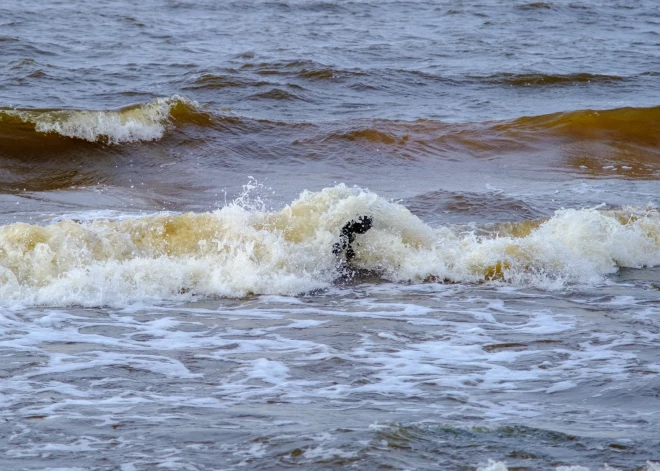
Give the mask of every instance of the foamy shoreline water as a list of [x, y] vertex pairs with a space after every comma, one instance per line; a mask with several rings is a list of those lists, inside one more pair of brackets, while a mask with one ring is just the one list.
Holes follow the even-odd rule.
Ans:
[[[61, 463], [78, 456], [78, 467], [103, 469], [96, 456], [105, 456], [116, 464], [146, 469], [175, 461], [198, 467], [238, 469], [266, 457], [299, 466], [338, 466], [345, 460], [363, 468], [388, 462], [420, 469], [466, 465], [478, 468], [491, 458], [505, 463], [520, 462], [513, 451], [555, 459], [567, 466], [628, 469], [619, 450], [633, 449], [656, 462], [652, 389], [645, 372], [660, 372], [654, 353], [659, 335], [653, 330], [659, 312], [652, 293], [623, 281], [608, 291], [621, 294], [604, 299], [598, 287], [571, 294], [504, 287], [451, 284], [401, 285], [386, 283], [339, 287], [325, 294], [296, 297], [268, 296], [161, 305], [133, 305], [123, 309], [49, 309], [2, 310], [2, 351], [22, 367], [4, 381], [2, 417], [13, 418], [14, 445], [4, 459], [8, 463], [36, 463], [44, 453]], [[145, 436], [168, 456], [145, 455], [143, 446]], [[49, 434], [52, 426], [77, 429], [75, 436]], [[116, 436], [126, 436], [121, 457], [114, 454]], [[186, 446], [199, 432], [207, 438], [197, 447]], [[193, 418], [195, 427], [169, 428], [167, 423], [187, 423]], [[636, 402], [628, 402], [630, 384], [636, 384]], [[163, 427], [168, 429], [167, 438], [159, 436]], [[539, 458], [524, 458], [525, 462], [538, 463]], [[472, 450], [469, 457], [463, 455], [464, 446]], [[561, 421], [569, 413], [573, 423]]]

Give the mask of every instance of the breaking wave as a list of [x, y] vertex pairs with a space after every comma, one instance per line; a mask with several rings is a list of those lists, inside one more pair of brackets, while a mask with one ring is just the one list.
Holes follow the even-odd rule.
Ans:
[[[323, 135], [323, 139], [336, 138], [354, 140], [362, 139], [385, 144], [405, 143], [410, 135], [418, 140], [431, 139], [440, 136], [455, 136], [457, 140], [493, 141], [492, 131], [509, 136], [532, 131], [538, 138], [558, 136], [587, 139], [614, 138], [643, 144], [660, 145], [660, 106], [646, 108], [624, 108], [605, 110], [581, 110], [536, 116], [526, 116], [511, 120], [476, 123], [459, 123], [453, 124], [430, 120], [404, 121], [380, 120], [358, 120], [339, 126], [328, 123], [328, 132]], [[17, 137], [24, 138], [30, 132], [111, 144], [156, 140], [162, 138], [169, 125], [176, 127], [191, 124], [204, 127], [218, 127], [223, 130], [233, 127], [243, 131], [252, 127], [274, 126], [294, 129], [305, 123], [288, 123], [218, 115], [206, 111], [197, 103], [179, 95], [168, 98], [160, 98], [144, 104], [133, 105], [114, 110], [97, 111], [81, 110], [38, 110], [0, 109], [0, 140], [9, 140], [13, 134], [24, 134]]]
[[373, 229], [357, 237], [352, 269], [369, 272], [394, 282], [494, 282], [556, 290], [573, 283], [597, 284], [620, 267], [639, 267], [660, 265], [660, 213], [654, 209], [624, 209], [613, 211], [594, 209], [564, 209], [547, 219], [504, 224], [487, 233], [465, 232], [455, 226], [430, 227], [400, 204], [391, 203], [368, 191], [339, 185], [316, 192], [303, 192], [299, 198], [277, 213], [237, 202], [210, 213], [160, 214], [136, 218], [85, 221], [65, 220], [44, 226], [16, 223], [0, 227], [0, 305], [72, 305], [97, 306], [217, 297], [239, 297], [251, 294], [274, 294], [293, 295], [329, 287], [337, 278], [351, 274], [331, 251], [345, 222], [366, 213], [374, 219]]
[[[279, 148], [291, 144], [286, 154], [281, 156], [285, 160], [303, 146], [339, 148], [343, 154], [356, 151], [345, 147], [349, 145], [385, 147], [409, 159], [467, 155], [487, 158], [513, 153], [523, 153], [540, 149], [552, 149], [574, 167], [593, 169], [597, 174], [604, 164], [628, 165], [641, 177], [656, 178], [660, 152], [660, 107], [601, 110], [582, 110], [498, 121], [470, 123], [448, 123], [432, 120], [403, 121], [376, 119], [361, 119], [338, 122], [311, 123], [271, 121], [213, 112], [186, 98], [174, 96], [110, 111], [0, 109], [0, 158], [25, 159], [83, 148], [79, 158], [94, 160], [98, 158], [91, 146], [96, 146], [100, 153], [118, 144], [160, 141], [167, 134], [171, 141], [155, 144], [170, 147], [174, 145], [190, 146], [192, 142], [211, 142], [220, 138], [241, 136], [247, 137], [248, 147], [255, 143], [257, 150], [277, 144]], [[354, 159], [370, 159], [369, 152], [360, 152]]]
[[200, 113], [195, 102], [179, 96], [174, 96], [169, 98], [159, 98], [148, 103], [128, 106], [115, 110], [39, 110], [5, 109], [0, 110], [0, 142], [5, 146], [21, 146], [25, 139], [42, 139], [50, 136], [70, 138], [91, 142], [101, 142], [105, 144], [116, 144], [143, 141], [152, 141], [162, 138], [169, 122], [179, 119], [194, 121], [194, 115]]

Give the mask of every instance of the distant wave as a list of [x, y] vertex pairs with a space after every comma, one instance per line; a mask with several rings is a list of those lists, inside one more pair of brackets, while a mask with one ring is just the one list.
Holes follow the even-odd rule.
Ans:
[[254, 63], [247, 63], [241, 66], [241, 70], [245, 70], [253, 72], [261, 76], [289, 76], [307, 80], [322, 81], [341, 81], [350, 78], [360, 77], [368, 74], [358, 69], [343, 69], [309, 60], [294, 60], [292, 61], [266, 62]]
[[[282, 80], [288, 80], [287, 86], [293, 87], [303, 85], [314, 87], [308, 82], [322, 82], [345, 83], [351, 88], [368, 87], [377, 89], [391, 87], [393, 83], [423, 84], [428, 85], [440, 83], [455, 85], [476, 82], [499, 86], [532, 87], [543, 87], [600, 84], [610, 84], [634, 81], [647, 76], [654, 76], [656, 72], [647, 72], [625, 76], [584, 72], [560, 73], [547, 73], [539, 72], [517, 73], [504, 72], [487, 75], [445, 75], [426, 70], [384, 68], [375, 70], [356, 68], [342, 68], [310, 60], [294, 60], [290, 61], [260, 62], [246, 62], [238, 68], [227, 68], [212, 72], [188, 74], [184, 90], [191, 89], [198, 90], [202, 89], [213, 90], [228, 88], [253, 88], [283, 86]], [[529, 4], [533, 8], [545, 8], [542, 3]]]
[[585, 73], [557, 74], [529, 73], [525, 74], [501, 73], [484, 77], [473, 77], [479, 80], [488, 83], [528, 87], [555, 86], [562, 86], [595, 83], [608, 83], [621, 82], [629, 79], [620, 76]]
[[[75, 110], [0, 110], [0, 158], [9, 161], [0, 179], [0, 193], [26, 188], [32, 191], [117, 181], [115, 165], [97, 165], [124, 156], [135, 160], [145, 179], [161, 169], [162, 159], [172, 147], [191, 151], [180, 153], [181, 164], [193, 154], [201, 170], [206, 165], [249, 166], [251, 161], [276, 160], [280, 170], [311, 160], [338, 163], [351, 166], [414, 165], [426, 159], [466, 162], [465, 158], [486, 159], [496, 158], [536, 165], [528, 158], [531, 153], [544, 154], [543, 165], [592, 177], [650, 179], [660, 179], [660, 107], [601, 110], [581, 110], [497, 121], [469, 123], [448, 123], [435, 120], [404, 121], [377, 119], [358, 119], [314, 123], [261, 120], [212, 110], [183, 97], [175, 96], [115, 110], [99, 111]], [[151, 152], [143, 152], [143, 146], [148, 146]], [[34, 164], [48, 162], [50, 166]]]
[[630, 107], [606, 110], [582, 110], [531, 117], [523, 117], [501, 125], [497, 125], [493, 128], [502, 130], [515, 129], [545, 131], [551, 134], [584, 139], [599, 139], [606, 138], [651, 145], [660, 145], [660, 106], [645, 108], [634, 108]]
[[260, 100], [264, 99], [271, 100], [290, 100], [288, 101], [305, 100], [301, 95], [285, 90], [281, 88], [273, 88], [265, 92], [256, 93], [251, 95], [248, 99], [255, 100]]
[[[115, 144], [157, 140], [162, 138], [167, 130], [190, 125], [227, 130], [234, 128], [243, 132], [271, 127], [294, 129], [304, 127], [327, 127], [327, 131], [315, 134], [325, 140], [335, 138], [351, 140], [363, 140], [392, 145], [403, 144], [414, 134], [417, 139], [431, 139], [442, 136], [472, 135], [475, 142], [493, 140], [490, 131], [513, 137], [522, 132], [533, 132], [538, 138], [561, 135], [567, 137], [586, 139], [611, 138], [660, 146], [660, 106], [645, 108], [624, 108], [605, 110], [579, 110], [546, 115], [521, 117], [511, 120], [474, 123], [447, 123], [425, 119], [416, 121], [370, 120], [363, 119], [345, 122], [339, 126], [331, 122], [318, 125], [269, 121], [214, 114], [193, 101], [178, 95], [168, 98], [160, 98], [144, 104], [133, 105], [114, 110], [38, 110], [0, 109], [0, 140], [10, 143], [14, 136], [16, 146], [30, 138], [30, 134], [65, 137], [94, 143]], [[285, 94], [279, 98], [288, 99], [289, 95]]]
[[253, 80], [241, 77], [234, 73], [229, 73], [222, 74], [215, 74], [207, 73], [195, 76], [189, 79], [184, 87], [184, 90], [217, 90], [227, 88], [246, 88], [268, 86], [272, 84], [270, 82]]
[[333, 139], [362, 140], [384, 144], [399, 145], [418, 140], [445, 140], [458, 142], [462, 141], [467, 145], [495, 145], [500, 139], [515, 140], [525, 134], [524, 141], [545, 139], [557, 136], [576, 139], [617, 139], [627, 142], [633, 142], [655, 146], [660, 145], [660, 106], [648, 108], [623, 108], [607, 110], [581, 110], [527, 117], [522, 117], [511, 120], [476, 123], [459, 123], [453, 124], [430, 120], [420, 120], [412, 122], [381, 120], [363, 120], [349, 123], [349, 128], [344, 127], [326, 134], [323, 139]]
[[[625, 108], [606, 110], [580, 110], [506, 120], [475, 123], [447, 123], [431, 120], [420, 120], [412, 122], [381, 120], [358, 120], [333, 126], [299, 140], [310, 146], [321, 142], [327, 145], [344, 142], [348, 145], [390, 150], [391, 156], [410, 161], [428, 158], [456, 160], [468, 157], [522, 159], [533, 153], [542, 153], [550, 158], [544, 164], [571, 171], [576, 171], [596, 177], [605, 176], [610, 179], [614, 174], [609, 168], [623, 170], [616, 175], [622, 178], [656, 179], [660, 177], [660, 106], [648, 108]], [[363, 159], [368, 159], [371, 154], [365, 151]]]
[[327, 287], [344, 272], [331, 250], [344, 223], [362, 214], [373, 217], [373, 229], [356, 238], [354, 267], [394, 282], [498, 282], [553, 290], [572, 284], [602, 283], [602, 276], [616, 272], [619, 267], [635, 268], [660, 265], [660, 215], [656, 209], [626, 208], [612, 212], [595, 209], [560, 210], [550, 218], [500, 224], [496, 230], [479, 235], [448, 226], [430, 227], [400, 204], [391, 203], [371, 192], [339, 185], [316, 192], [305, 192], [278, 213], [252, 207], [245, 198], [212, 213], [163, 214], [118, 220], [64, 221], [45, 226], [17, 223], [0, 227], [0, 304], [88, 305], [123, 305], [134, 302], [220, 296], [239, 297], [250, 293], [291, 295]]
[[459, 192], [438, 190], [418, 195], [404, 200], [405, 206], [415, 214], [442, 214], [444, 219], [449, 219], [450, 215], [458, 216], [462, 219], [476, 220], [485, 220], [493, 223], [497, 222], [504, 223], [506, 227], [496, 227], [495, 230], [501, 230], [512, 235], [524, 227], [524, 223], [518, 223], [522, 219], [530, 220], [530, 224], [540, 220], [544, 213], [521, 199], [514, 198], [506, 195], [502, 192], [479, 193], [475, 192]]

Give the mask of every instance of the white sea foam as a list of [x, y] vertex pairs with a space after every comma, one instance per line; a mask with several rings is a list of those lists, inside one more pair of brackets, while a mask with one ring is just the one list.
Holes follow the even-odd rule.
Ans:
[[[315, 410], [329, 403], [348, 408], [370, 406], [377, 410], [434, 417], [464, 422], [466, 416], [502, 424], [548, 416], [561, 405], [561, 394], [585, 397], [596, 390], [606, 395], [629, 389], [637, 368], [649, 359], [625, 346], [638, 345], [644, 330], [615, 334], [595, 330], [589, 320], [532, 304], [521, 305], [514, 291], [494, 302], [478, 293], [494, 293], [499, 290], [476, 287], [449, 299], [428, 293], [437, 309], [405, 308], [403, 303], [426, 304], [426, 298], [403, 295], [397, 301], [382, 295], [395, 284], [363, 286], [359, 304], [333, 295], [331, 304], [317, 303], [317, 309], [308, 309], [309, 297], [296, 304], [281, 296], [263, 296], [244, 301], [213, 301], [218, 309], [202, 309], [194, 305], [121, 310], [24, 310], [19, 313], [0, 308], [0, 347], [20, 363], [22, 353], [31, 362], [5, 379], [0, 401], [23, 416], [45, 416], [45, 420], [80, 420], [106, 427], [124, 422], [168, 424], [177, 417], [260, 406], [268, 401], [292, 405], [314, 404]], [[354, 451], [328, 442], [318, 433], [320, 445], [305, 446], [299, 460], [341, 457]], [[572, 415], [581, 410], [579, 427], [586, 428], [591, 420], [602, 421], [602, 414], [592, 418], [593, 404], [581, 405], [572, 400], [567, 404]], [[39, 442], [28, 443], [10, 456], [37, 456], [45, 450]], [[409, 322], [433, 316], [437, 323], [434, 328], [406, 329]], [[265, 442], [250, 442], [242, 453], [261, 453], [272, 454]], [[55, 445], [74, 454], [79, 442]], [[398, 314], [388, 317], [382, 315], [390, 301]], [[352, 305], [364, 314], [356, 319], [346, 308]], [[569, 341], [575, 331], [581, 331], [578, 345]], [[550, 350], [539, 339], [558, 341]], [[289, 410], [280, 417], [301, 419]], [[622, 430], [623, 437], [629, 437], [631, 428]], [[442, 307], [450, 304], [454, 317]], [[575, 383], [577, 388], [566, 388], [568, 381]], [[506, 345], [514, 339], [520, 345]], [[631, 416], [629, 424], [640, 418]]]
[[[373, 271], [393, 281], [449, 280], [463, 282], [480, 282], [492, 279], [518, 286], [535, 286], [547, 289], [563, 288], [568, 283], [599, 284], [604, 276], [620, 268], [660, 265], [660, 216], [657, 211], [578, 209], [561, 210], [544, 222], [521, 222], [516, 230], [488, 237], [459, 232], [448, 225], [432, 229], [400, 204], [390, 203], [370, 192], [340, 185], [317, 192], [302, 192], [301, 197], [277, 213], [234, 203], [212, 213], [159, 214], [137, 218], [80, 221], [64, 220], [45, 226], [18, 223], [0, 227], [0, 302], [4, 305], [125, 305], [136, 302], [155, 302], [214, 296], [241, 296], [248, 294], [292, 295], [330, 286], [339, 275], [332, 249], [345, 222], [364, 214], [373, 216], [374, 228], [356, 238], [354, 266]], [[391, 316], [396, 312], [387, 310], [382, 315]]]
[[63, 136], [94, 142], [104, 138], [110, 144], [129, 142], [156, 140], [162, 138], [170, 118], [170, 112], [174, 106], [181, 105], [195, 108], [197, 104], [190, 100], [176, 95], [169, 98], [159, 98], [147, 103], [114, 110], [69, 110], [35, 111], [25, 110], [5, 111], [5, 113], [17, 116], [25, 122], [34, 123], [36, 132], [47, 133], [56, 133]]
[[488, 462], [486, 466], [480, 467], [477, 468], [477, 471], [508, 471], [508, 469], [505, 464], [504, 462], [497, 462], [493, 460], [488, 460]]

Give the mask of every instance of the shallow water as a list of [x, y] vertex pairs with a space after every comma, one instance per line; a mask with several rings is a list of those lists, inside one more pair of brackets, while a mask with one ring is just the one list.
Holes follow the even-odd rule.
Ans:
[[[646, 0], [624, 3], [463, 1], [457, 2], [187, 2], [171, 1], [71, 3], [14, 1], [0, 5], [0, 46], [6, 65], [0, 68], [0, 350], [0, 468], [69, 470], [234, 469], [551, 469], [576, 471], [610, 469], [658, 471], [660, 459], [660, 351], [660, 138], [660, 6]], [[355, 259], [331, 253], [345, 223], [367, 214], [374, 227], [354, 239]]]

